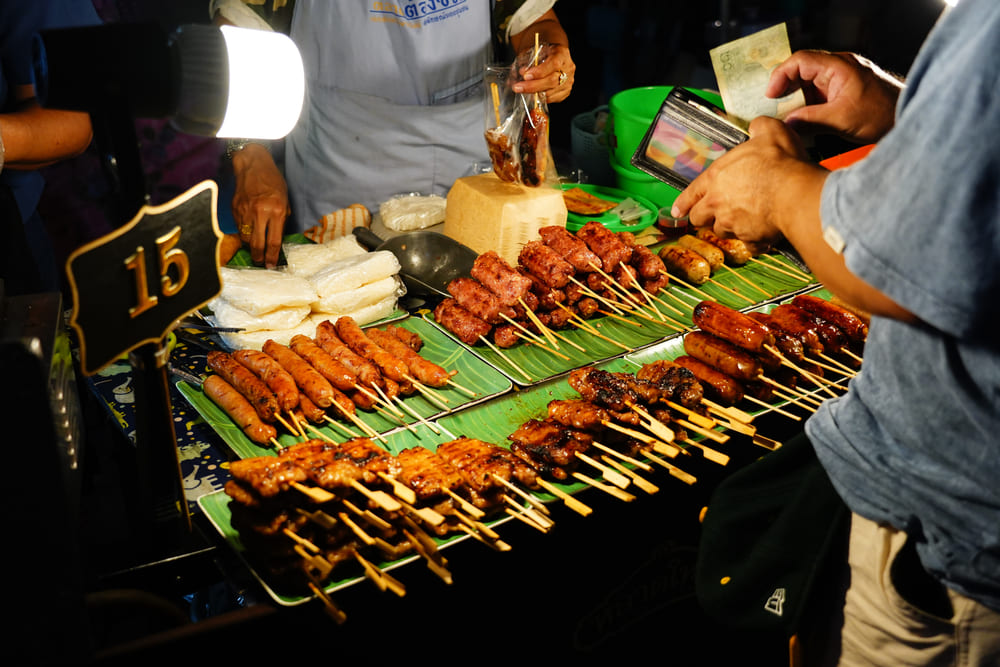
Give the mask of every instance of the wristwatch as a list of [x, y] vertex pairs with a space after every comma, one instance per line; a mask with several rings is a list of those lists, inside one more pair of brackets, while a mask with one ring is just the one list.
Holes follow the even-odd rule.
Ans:
[[232, 159], [234, 154], [244, 149], [248, 144], [255, 143], [267, 147], [269, 146], [269, 142], [261, 140], [247, 139], [241, 139], [236, 138], [227, 140], [226, 153], [227, 159]]

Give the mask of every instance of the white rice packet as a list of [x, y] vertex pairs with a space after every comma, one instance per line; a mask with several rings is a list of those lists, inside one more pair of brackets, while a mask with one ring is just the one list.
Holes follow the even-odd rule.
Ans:
[[208, 318], [216, 327], [231, 328], [241, 328], [248, 332], [271, 329], [287, 329], [295, 327], [302, 323], [311, 311], [310, 305], [283, 307], [258, 315], [252, 314], [235, 306], [224, 298], [218, 298], [211, 303], [212, 313]]
[[308, 278], [330, 265], [348, 257], [366, 254], [368, 250], [361, 244], [353, 234], [346, 236], [339, 237], [323, 243], [287, 243], [283, 245], [283, 252], [287, 261], [287, 265], [284, 270], [292, 274]]
[[[235, 307], [254, 315], [260, 315], [283, 307], [307, 306], [318, 298], [315, 287], [305, 278], [282, 271], [254, 268], [219, 267], [222, 284], [221, 294], [215, 300], [224, 299]], [[213, 302], [208, 305], [214, 310]]]
[[406, 291], [405, 286], [396, 274], [361, 286], [357, 288], [329, 294], [311, 305], [314, 312], [336, 315], [343, 315], [388, 298], [402, 296]]
[[401, 266], [395, 255], [389, 251], [373, 251], [365, 254], [342, 259], [313, 275], [311, 279], [317, 296], [313, 301], [317, 301], [330, 295], [358, 288], [364, 285], [399, 273]]

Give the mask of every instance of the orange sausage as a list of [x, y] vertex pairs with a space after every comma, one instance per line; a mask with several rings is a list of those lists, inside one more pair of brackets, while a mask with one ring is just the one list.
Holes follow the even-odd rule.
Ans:
[[283, 368], [291, 374], [300, 390], [317, 406], [324, 409], [330, 407], [334, 402], [336, 389], [315, 369], [305, 360], [288, 347], [272, 340], [267, 340], [262, 347], [263, 352], [275, 359]]
[[275, 428], [261, 420], [255, 409], [243, 395], [219, 375], [208, 375], [202, 386], [204, 393], [230, 417], [250, 440], [258, 444], [267, 444], [278, 435]]
[[308, 336], [297, 334], [290, 339], [289, 347], [317, 370], [335, 387], [342, 391], [349, 391], [354, 389], [357, 383], [357, 374], [348, 368], [327, 352]]
[[292, 376], [271, 357], [258, 350], [242, 349], [231, 353], [234, 359], [263, 380], [275, 395], [278, 401], [281, 411], [289, 412], [299, 405], [299, 392]]
[[274, 422], [279, 411], [278, 401], [275, 395], [267, 385], [252, 372], [237, 361], [230, 354], [215, 349], [207, 354], [207, 360], [208, 366], [247, 399], [256, 411], [261, 420], [269, 423]]

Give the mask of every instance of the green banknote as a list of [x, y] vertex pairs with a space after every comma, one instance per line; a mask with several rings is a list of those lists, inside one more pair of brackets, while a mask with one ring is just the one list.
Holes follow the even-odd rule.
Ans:
[[709, 52], [725, 110], [734, 122], [746, 129], [752, 119], [763, 115], [781, 119], [789, 112], [805, 104], [804, 96], [800, 90], [784, 97], [774, 99], [765, 97], [764, 92], [772, 70], [791, 55], [786, 25], [782, 23], [716, 47]]

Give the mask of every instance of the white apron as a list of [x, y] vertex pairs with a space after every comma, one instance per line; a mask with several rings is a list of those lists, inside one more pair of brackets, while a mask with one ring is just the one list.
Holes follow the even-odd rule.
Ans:
[[306, 76], [306, 100], [299, 123], [287, 139], [285, 161], [293, 218], [285, 231], [301, 230], [316, 224], [321, 216], [357, 202], [376, 212], [380, 203], [395, 194], [410, 192], [445, 195], [457, 178], [467, 174], [474, 162], [489, 161], [484, 135], [483, 71], [490, 55], [490, 2], [483, 0], [398, 0], [391, 2], [348, 0], [297, 0], [290, 34], [302, 53]]

